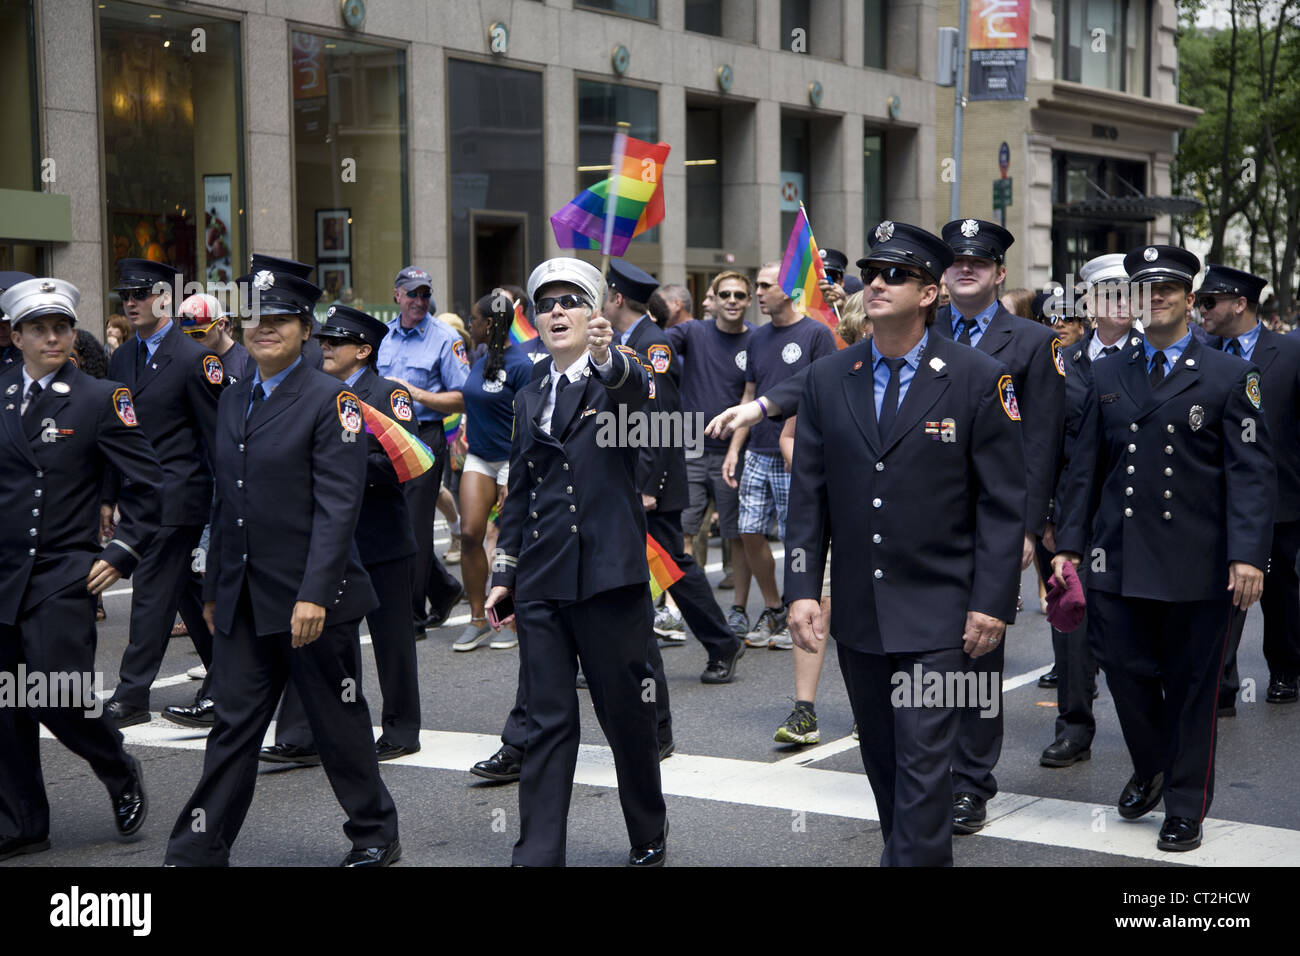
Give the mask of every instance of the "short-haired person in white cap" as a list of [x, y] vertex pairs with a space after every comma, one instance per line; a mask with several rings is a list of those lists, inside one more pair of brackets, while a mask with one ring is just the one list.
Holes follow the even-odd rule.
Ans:
[[[64, 745], [87, 761], [110, 793], [117, 832], [126, 837], [140, 830], [148, 810], [139, 763], [124, 751], [122, 735], [95, 700], [96, 596], [122, 577], [130, 577], [159, 528], [162, 472], [155, 452], [136, 419], [131, 393], [121, 383], [82, 374], [71, 361], [79, 291], [68, 281], [34, 278], [13, 284], [0, 298], [0, 312], [9, 314], [23, 361], [0, 376], [0, 508], [6, 516], [0, 533], [0, 673], [15, 675], [25, 668], [30, 680], [20, 683], [20, 694], [26, 694], [35, 675], [45, 675], [51, 692], [57, 687], [53, 674], [80, 676], [76, 700], [26, 699], [0, 707], [0, 859], [49, 849], [49, 808], [41, 775], [38, 724], [44, 724]], [[117, 499], [121, 514], [113, 539], [101, 547], [96, 537], [100, 488], [108, 462], [127, 479]]]
[[437, 318], [430, 274], [415, 266], [406, 266], [395, 276], [394, 299], [400, 310], [399, 317], [388, 323], [389, 333], [379, 348], [377, 369], [380, 376], [390, 378], [407, 388], [414, 400], [420, 438], [436, 456], [433, 469], [405, 485], [418, 551], [412, 564], [413, 632], [423, 638], [426, 627], [440, 627], [465, 593], [459, 581], [447, 572], [434, 550], [434, 521], [447, 452], [442, 418], [465, 409], [461, 389], [469, 375], [470, 365], [464, 342], [459, 334]]
[[[1131, 330], [1133, 318], [1128, 306], [1128, 275], [1124, 268], [1124, 254], [1104, 254], [1085, 263], [1080, 269], [1074, 313], [1081, 317], [1086, 314], [1095, 323], [1083, 338], [1061, 351], [1066, 374], [1065, 426], [1056, 474], [1055, 511], [1059, 511], [1063, 490], [1059, 481], [1076, 443], [1088, 388], [1092, 381], [1094, 363], [1118, 353], [1122, 347], [1139, 345], [1142, 337]], [[1096, 685], [1097, 663], [1088, 642], [1087, 618], [1070, 633], [1051, 628], [1054, 656], [1054, 669], [1039, 679], [1039, 686], [1057, 689], [1058, 714], [1054, 726], [1054, 740], [1040, 755], [1040, 765], [1059, 769], [1091, 758], [1090, 746], [1095, 734], [1093, 702]], [[1041, 567], [1050, 561], [1055, 549], [1054, 520], [1049, 520], [1036, 553]], [[1086, 586], [1088, 569], [1086, 564], [1078, 569]], [[1060, 300], [1054, 307], [1066, 312], [1069, 303]], [[1052, 574], [1049, 566], [1044, 571], [1044, 580]]]
[[1150, 244], [1127, 253], [1124, 264], [1131, 283], [1142, 288], [1145, 338], [1094, 364], [1076, 439], [1060, 486], [1053, 565], [1058, 585], [1065, 561], [1088, 566], [1087, 605], [1089, 640], [1110, 689], [1134, 770], [1118, 799], [1118, 814], [1136, 820], [1164, 802], [1165, 817], [1156, 846], [1165, 851], [1191, 851], [1202, 843], [1202, 822], [1213, 801], [1217, 700], [1230, 620], [1259, 600], [1272, 537], [1277, 484], [1257, 365], [1200, 344], [1188, 324], [1199, 260], [1186, 249]]
[[542, 262], [530, 276], [527, 289], [536, 307], [536, 325], [552, 357], [537, 367], [547, 373], [517, 394], [508, 486], [486, 608], [503, 624], [516, 621], [529, 732], [520, 775], [520, 833], [511, 861], [517, 865], [556, 866], [565, 864], [567, 820], [580, 739], [576, 678], [580, 661], [596, 713], [613, 752], [620, 798], [631, 848], [626, 862], [638, 866], [662, 866], [666, 853], [667, 819], [660, 777], [656, 703], [642, 688], [654, 685], [646, 647], [651, 625], [644, 511], [636, 484], [637, 449], [599, 441], [604, 422], [646, 406], [650, 379], [634, 355], [612, 345], [612, 325], [594, 311], [603, 298], [604, 282], [596, 267], [567, 256]]
[[[1196, 295], [1196, 307], [1217, 348], [1256, 364], [1261, 372], [1261, 397], [1273, 439], [1274, 457], [1278, 472], [1278, 499], [1270, 559], [1260, 603], [1263, 616], [1263, 649], [1270, 673], [1266, 702], [1275, 704], [1294, 703], [1300, 695], [1300, 583], [1295, 570], [1300, 545], [1300, 433], [1300, 343], [1270, 330], [1258, 318], [1259, 300], [1268, 280], [1243, 271], [1215, 264], [1209, 266]], [[1235, 700], [1240, 684], [1236, 658], [1246, 614], [1234, 615], [1219, 697], [1219, 713], [1235, 712]]]

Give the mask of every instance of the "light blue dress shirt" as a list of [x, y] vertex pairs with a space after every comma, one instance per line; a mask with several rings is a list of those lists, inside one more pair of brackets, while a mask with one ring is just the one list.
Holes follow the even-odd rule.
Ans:
[[1145, 354], [1148, 376], [1154, 368], [1154, 355], [1157, 350], [1163, 352], [1166, 377], [1174, 371], [1183, 353], [1192, 340], [1192, 334], [1190, 330], [1183, 338], [1163, 349], [1156, 349], [1149, 340], [1144, 340]]
[[263, 390], [264, 399], [269, 399], [274, 391], [282, 382], [302, 361], [301, 354], [291, 365], [264, 381], [260, 377], [260, 371], [255, 372], [252, 388], [250, 392], [250, 399], [249, 406], [246, 412], [246, 418], [253, 406], [253, 397], [259, 387]]
[[[918, 343], [904, 356], [905, 364], [899, 369], [899, 389], [898, 402], [900, 407], [917, 370], [925, 348], [928, 342], [928, 328]], [[877, 418], [879, 419], [885, 393], [887, 388], [890, 372], [882, 354], [878, 351], [873, 338], [872, 345], [873, 378], [874, 388], [874, 402]]]
[[[980, 339], [998, 309], [999, 303], [996, 298], [991, 305], [974, 316], [975, 325], [969, 331], [970, 342], [972, 347], [977, 347]], [[954, 340], [958, 339], [960, 332], [960, 325], [965, 319], [957, 310], [955, 305], [951, 308], [953, 335]]]
[[[1247, 361], [1252, 361], [1253, 351], [1256, 346], [1262, 326], [1258, 321], [1252, 329], [1236, 338], [1241, 350], [1239, 355]], [[1234, 354], [1227, 348], [1233, 339], [1229, 338], [1224, 343], [1224, 351]]]
[[[415, 387], [435, 393], [460, 390], [468, 378], [470, 367], [463, 341], [458, 333], [427, 312], [425, 318], [411, 329], [402, 329], [400, 317], [388, 323], [389, 332], [379, 347], [377, 371], [383, 377], [405, 380]], [[444, 414], [415, 402], [416, 418], [422, 425], [442, 420]]]

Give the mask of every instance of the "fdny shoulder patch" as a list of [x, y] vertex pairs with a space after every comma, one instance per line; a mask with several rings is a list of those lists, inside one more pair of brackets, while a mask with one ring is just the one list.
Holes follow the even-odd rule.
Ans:
[[1247, 374], [1246, 381], [1246, 391], [1247, 397], [1255, 409], [1261, 409], [1260, 374], [1257, 372], [1252, 371]]
[[337, 396], [337, 412], [340, 423], [346, 431], [353, 433], [360, 433], [363, 421], [363, 417], [359, 400], [352, 392], [344, 391]]
[[1066, 373], [1063, 356], [1061, 350], [1061, 344], [1059, 338], [1054, 337], [1051, 341], [1051, 348], [1052, 358], [1057, 371], [1060, 376], [1064, 377]]
[[452, 347], [454, 355], [462, 364], [467, 365], [469, 364], [466, 350], [463, 339], [457, 338]]
[[219, 357], [214, 354], [209, 354], [203, 358], [202, 366], [205, 378], [212, 384], [217, 385], [223, 384], [224, 376], [224, 370]]
[[402, 421], [411, 421], [413, 417], [413, 407], [411, 395], [404, 389], [398, 387], [390, 394], [390, 406], [396, 418]]
[[671, 362], [672, 354], [670, 347], [664, 344], [651, 344], [647, 350], [647, 357], [654, 371], [659, 374], [663, 374], [667, 372]]
[[113, 408], [118, 418], [127, 426], [134, 427], [139, 424], [133, 406], [129, 388], [123, 387], [115, 390], [112, 395]]
[[1019, 411], [1012, 378], [1010, 375], [1002, 375], [998, 381], [997, 387], [999, 400], [1007, 416], [1014, 421], [1020, 421], [1021, 417]]

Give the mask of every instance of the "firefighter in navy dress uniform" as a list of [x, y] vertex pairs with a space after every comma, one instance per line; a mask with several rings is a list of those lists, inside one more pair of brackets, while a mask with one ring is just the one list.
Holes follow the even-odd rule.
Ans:
[[579, 712], [575, 681], [580, 660], [596, 713], [613, 752], [622, 808], [630, 842], [629, 865], [657, 866], [665, 860], [667, 824], [660, 777], [654, 684], [646, 646], [651, 624], [644, 510], [635, 483], [637, 449], [601, 446], [597, 439], [600, 425], [623, 406], [630, 412], [644, 407], [649, 397], [649, 379], [637, 360], [611, 345], [611, 324], [592, 313], [602, 297], [604, 283], [598, 269], [575, 258], [556, 258], [539, 265], [527, 285], [537, 307], [536, 323], [551, 355], [549, 373], [518, 394], [508, 484], [487, 610], [511, 596], [518, 635], [527, 716], [519, 795], [521, 831], [513, 853], [514, 864], [552, 866], [564, 864], [567, 820], [579, 744]]
[[208, 737], [202, 776], [176, 822], [166, 851], [167, 864], [225, 866], [253, 797], [259, 747], [286, 684], [292, 682], [301, 697], [328, 779], [348, 818], [343, 828], [353, 846], [343, 866], [385, 866], [400, 858], [395, 806], [379, 774], [368, 706], [360, 688], [359, 620], [379, 603], [353, 540], [365, 490], [367, 447], [359, 398], [335, 378], [311, 368], [302, 355], [320, 289], [295, 275], [267, 269], [240, 280], [251, 318], [245, 341], [258, 371], [222, 394], [215, 447], [216, 491], [204, 594], [215, 632], [213, 679], [217, 721]]
[[[148, 810], [139, 763], [123, 749], [123, 736], [106, 714], [96, 712], [90, 686], [95, 669], [95, 598], [121, 577], [129, 577], [159, 528], [162, 473], [157, 457], [137, 421], [129, 390], [117, 382], [87, 377], [70, 362], [79, 292], [72, 284], [57, 279], [34, 278], [13, 284], [0, 299], [0, 312], [9, 314], [23, 361], [0, 376], [0, 537], [0, 673], [48, 673], [47, 687], [54, 688], [53, 674], [81, 675], [80, 700], [9, 701], [0, 706], [0, 859], [48, 850], [49, 809], [41, 773], [38, 723], [43, 723], [63, 744], [86, 761], [109, 790], [117, 831], [125, 837], [139, 831]], [[96, 537], [102, 481], [109, 462], [126, 480], [117, 501], [122, 515], [112, 539], [101, 548]]]
[[1193, 850], [1201, 844], [1201, 824], [1213, 799], [1217, 694], [1233, 607], [1243, 611], [1259, 599], [1271, 542], [1277, 485], [1257, 366], [1200, 344], [1187, 325], [1198, 258], [1177, 246], [1151, 245], [1127, 253], [1125, 265], [1144, 324], [1145, 340], [1095, 364], [1074, 447], [1062, 479], [1053, 567], [1059, 581], [1063, 562], [1088, 563], [1087, 608], [1090, 642], [1107, 681], [1135, 771], [1117, 801], [1120, 817], [1137, 820], [1164, 800], [1166, 814], [1156, 846], [1165, 851]]
[[[418, 552], [406, 500], [395, 467], [373, 433], [367, 435], [367, 484], [355, 535], [360, 557], [380, 602], [367, 616], [382, 694], [382, 734], [375, 746], [379, 761], [419, 752], [420, 706], [415, 638], [410, 626], [411, 580], [409, 561]], [[413, 398], [404, 387], [375, 373], [378, 348], [388, 331], [386, 324], [362, 311], [338, 303], [330, 307], [317, 337], [322, 345], [325, 373], [342, 381], [363, 402], [416, 434]], [[261, 752], [262, 761], [319, 764], [319, 757], [299, 695], [291, 684], [286, 690], [276, 726], [276, 743]]]

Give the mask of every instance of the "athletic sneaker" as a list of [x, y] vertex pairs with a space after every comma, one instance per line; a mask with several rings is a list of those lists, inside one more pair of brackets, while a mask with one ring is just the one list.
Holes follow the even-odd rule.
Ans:
[[779, 629], [773, 632], [768, 646], [772, 649], [789, 650], [793, 649], [794, 645], [793, 638], [789, 631], [786, 619], [787, 612], [783, 610], [781, 620], [781, 625]]
[[816, 715], [797, 703], [795, 708], [783, 723], [778, 727], [773, 739], [778, 742], [805, 745], [820, 743], [820, 734]]
[[744, 639], [750, 631], [750, 624], [746, 611], [741, 607], [733, 605], [726, 615], [726, 622], [733, 634], [739, 638]]
[[482, 623], [476, 624], [472, 621], [467, 624], [452, 646], [455, 651], [471, 651], [477, 648], [493, 631], [484, 619]]
[[671, 641], [685, 641], [686, 637], [684, 623], [680, 612], [674, 608], [666, 605], [656, 612], [653, 625], [655, 633]]
[[745, 639], [748, 646], [755, 647], [768, 647], [775, 633], [785, 628], [787, 611], [784, 607], [776, 611], [770, 608], [764, 608], [753, 630], [748, 633]]
[[518, 639], [516, 631], [504, 626], [499, 632], [496, 632], [489, 644], [490, 649], [510, 649], [518, 646]]

